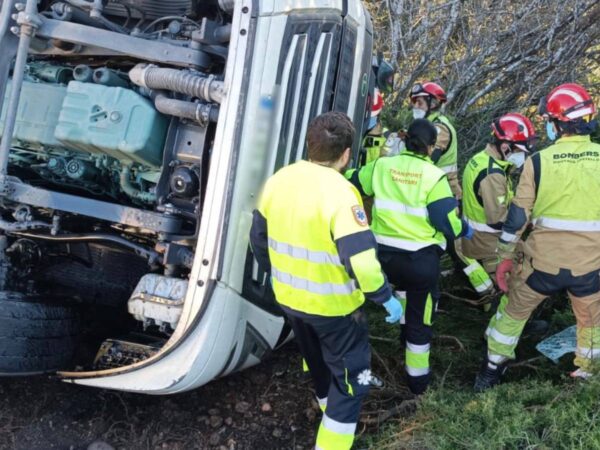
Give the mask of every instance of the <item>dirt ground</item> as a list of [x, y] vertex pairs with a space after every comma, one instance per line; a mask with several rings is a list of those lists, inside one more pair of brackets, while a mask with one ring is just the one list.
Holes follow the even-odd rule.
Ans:
[[[115, 449], [173, 449], [288, 449], [299, 450], [311, 448], [318, 423], [317, 407], [311, 399], [310, 382], [301, 372], [299, 356], [293, 344], [289, 344], [263, 364], [184, 394], [160, 397], [107, 391], [67, 384], [48, 377], [0, 379], [0, 449], [42, 450], [50, 449], [85, 450], [96, 440], [105, 442]], [[95, 445], [95, 450], [108, 450], [111, 448]]]

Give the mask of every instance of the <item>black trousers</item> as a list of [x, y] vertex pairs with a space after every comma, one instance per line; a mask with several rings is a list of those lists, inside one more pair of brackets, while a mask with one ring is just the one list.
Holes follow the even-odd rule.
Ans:
[[431, 374], [429, 367], [429, 355], [433, 318], [439, 297], [438, 282], [440, 271], [440, 259], [442, 252], [441, 248], [437, 246], [431, 246], [414, 252], [404, 252], [382, 249], [379, 254], [379, 259], [389, 280], [398, 290], [406, 291], [405, 324], [402, 329], [402, 338], [406, 346], [406, 354], [405, 358], [409, 389], [415, 394], [422, 394], [429, 385]]
[[368, 339], [368, 326], [365, 315], [360, 308], [349, 316], [329, 317], [299, 314], [284, 308], [295, 335], [296, 341], [314, 382], [317, 396], [322, 404], [326, 403], [325, 415], [330, 418], [343, 423], [357, 423], [363, 397], [369, 392], [371, 350]]

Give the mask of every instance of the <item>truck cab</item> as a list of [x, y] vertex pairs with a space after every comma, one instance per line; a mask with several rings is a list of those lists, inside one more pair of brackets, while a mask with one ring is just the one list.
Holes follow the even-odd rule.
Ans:
[[0, 105], [0, 373], [8, 376], [52, 372], [65, 381], [97, 387], [152, 394], [169, 394], [185, 391], [258, 363], [290, 338], [290, 329], [277, 306], [264, 269], [254, 260], [247, 240], [253, 212], [264, 181], [278, 169], [305, 157], [305, 135], [309, 120], [326, 111], [343, 111], [352, 118], [358, 131], [353, 151], [357, 161], [372, 81], [372, 31], [370, 18], [360, 0], [68, 0], [62, 1], [2, 0], [0, 12]]

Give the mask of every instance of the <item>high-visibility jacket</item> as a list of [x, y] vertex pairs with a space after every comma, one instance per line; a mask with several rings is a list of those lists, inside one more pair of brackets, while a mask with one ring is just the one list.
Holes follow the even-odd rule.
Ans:
[[466, 227], [456, 213], [456, 203], [444, 172], [433, 164], [430, 158], [408, 150], [396, 156], [381, 158], [357, 171], [350, 171], [346, 175], [365, 195], [374, 197], [372, 229], [378, 243], [405, 251], [416, 251], [432, 245], [446, 247], [446, 236], [459, 237]]
[[467, 164], [463, 173], [462, 191], [463, 193], [463, 214], [474, 230], [487, 233], [500, 233], [502, 224], [492, 223], [486, 215], [483, 199], [480, 194], [480, 188], [483, 181], [489, 176], [493, 174], [498, 174], [505, 178], [506, 186], [506, 190], [501, 193], [503, 198], [495, 199], [501, 204], [508, 205], [514, 194], [511, 180], [508, 171], [511, 166], [509, 162], [503, 161], [492, 157], [487, 150], [483, 150], [471, 158]]
[[452, 124], [446, 116], [438, 112], [434, 112], [427, 117], [428, 120], [434, 124], [440, 123], [447, 127], [450, 133], [450, 141], [447, 149], [445, 149], [442, 155], [436, 163], [436, 166], [443, 170], [446, 174], [456, 172], [458, 171], [457, 159], [458, 157], [458, 143], [457, 132]]
[[591, 143], [588, 135], [562, 138], [560, 144], [556, 144], [539, 153], [539, 158], [534, 159], [534, 171], [537, 175], [537, 194], [532, 213], [533, 222], [537, 225], [558, 230], [600, 232], [600, 175], [598, 171], [600, 159], [600, 145]]
[[386, 143], [388, 137], [390, 133], [388, 129], [384, 127], [382, 135], [373, 135], [367, 134], [364, 139], [363, 144], [366, 153], [365, 164], [372, 162], [379, 158], [384, 147]]
[[575, 135], [562, 137], [553, 145], [535, 154], [525, 162], [516, 194], [511, 203], [498, 245], [498, 255], [504, 259], [512, 257], [515, 246], [530, 219], [534, 226], [524, 245], [524, 252], [533, 262], [534, 269], [555, 275], [562, 269], [567, 269], [576, 277], [600, 269], [600, 215], [600, 145], [591, 142], [590, 136]]
[[254, 220], [251, 241], [254, 250], [261, 246], [260, 235], [268, 242], [268, 254], [275, 296], [279, 303], [293, 310], [309, 314], [324, 316], [342, 316], [351, 313], [363, 304], [366, 297], [381, 304], [390, 298], [391, 292], [376, 256], [376, 244], [367, 222], [360, 195], [354, 187], [336, 170], [306, 161], [301, 161], [281, 169], [266, 182]]

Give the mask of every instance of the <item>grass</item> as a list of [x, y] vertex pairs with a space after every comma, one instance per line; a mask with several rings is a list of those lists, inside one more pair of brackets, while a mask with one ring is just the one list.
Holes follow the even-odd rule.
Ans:
[[[355, 448], [390, 449], [583, 449], [600, 448], [600, 379], [593, 379], [586, 382], [574, 381], [567, 376], [568, 370], [572, 370], [572, 354], [563, 357], [558, 365], [540, 356], [534, 348], [541, 336], [524, 337], [518, 346], [516, 366], [509, 369], [505, 383], [483, 394], [474, 394], [472, 390], [473, 381], [480, 364], [484, 348], [482, 337], [490, 314], [460, 301], [442, 298], [440, 313], [436, 319], [431, 359], [434, 381], [428, 393], [421, 399], [416, 412], [412, 416], [390, 419], [377, 429], [361, 435]], [[383, 323], [384, 313], [375, 307], [370, 307], [371, 334], [381, 339], [373, 341], [375, 371], [383, 376], [389, 387], [402, 390], [403, 380], [402, 358], [403, 352], [398, 341], [399, 329]], [[546, 337], [575, 323], [567, 301], [562, 297], [549, 300], [535, 313], [536, 317], [548, 320], [551, 325]], [[463, 282], [451, 278], [441, 290], [447, 291]], [[460, 288], [452, 294], [468, 297]]]

